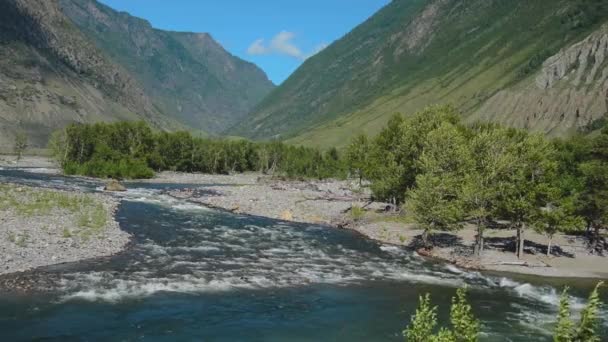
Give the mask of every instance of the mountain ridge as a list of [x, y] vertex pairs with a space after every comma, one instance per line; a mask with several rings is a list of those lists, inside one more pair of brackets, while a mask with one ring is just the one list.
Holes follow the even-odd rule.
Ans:
[[[147, 21], [119, 12], [92, 0], [0, 0], [0, 146], [10, 146], [16, 132], [24, 132], [30, 137], [30, 146], [39, 147], [45, 146], [51, 132], [69, 123], [126, 120], [145, 120], [156, 128], [165, 130], [188, 129], [218, 133], [225, 127], [239, 120], [274, 86], [263, 71], [253, 64], [239, 59], [228, 52], [208, 34], [166, 32], [152, 28]], [[99, 28], [105, 27], [98, 19], [116, 22], [132, 21], [135, 26], [149, 25], [149, 30], [140, 31], [139, 42], [145, 47], [149, 41], [166, 39], [176, 45], [176, 50], [151, 49], [160, 60], [160, 66], [167, 69], [158, 71], [159, 78], [141, 76], [150, 74], [149, 61], [131, 50], [111, 50], [94, 37], [95, 30], [85, 30], [75, 23], [80, 5], [90, 8], [104, 7], [105, 16], [90, 17], [86, 15], [80, 19]], [[133, 40], [119, 34], [111, 36], [118, 39], [111, 44], [131, 45]], [[174, 70], [180, 63], [186, 68], [181, 73]], [[218, 89], [227, 95], [223, 97], [217, 95]], [[223, 66], [234, 65], [233, 71]], [[139, 65], [142, 69], [134, 69], [133, 64]]]
[[[293, 143], [320, 146], [344, 145], [353, 134], [378, 132], [394, 113], [411, 114], [431, 104], [448, 103], [455, 105], [468, 121], [485, 120], [561, 135], [581, 129], [606, 115], [605, 107], [590, 105], [590, 111], [579, 110], [579, 120], [565, 120], [546, 114], [547, 120], [542, 121], [538, 112], [535, 120], [533, 111], [518, 110], [502, 111], [500, 101], [487, 102], [502, 91], [516, 90], [534, 80], [548, 58], [592, 35], [608, 19], [608, 4], [594, 0], [523, 1], [475, 0], [394, 0], [365, 22], [317, 55], [309, 59], [285, 82], [259, 104], [248, 119], [249, 126], [242, 124], [231, 129], [230, 133], [257, 139], [280, 138]], [[564, 115], [577, 117], [575, 111]], [[585, 101], [593, 101], [586, 92]], [[543, 114], [552, 108], [543, 106]], [[603, 83], [596, 80], [597, 89]], [[479, 114], [482, 108], [488, 115]]]

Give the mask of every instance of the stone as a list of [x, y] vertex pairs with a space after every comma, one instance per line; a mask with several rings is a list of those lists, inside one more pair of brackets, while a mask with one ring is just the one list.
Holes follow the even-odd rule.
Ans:
[[125, 186], [120, 183], [119, 181], [115, 180], [110, 180], [106, 185], [104, 188], [105, 191], [118, 192], [123, 192], [127, 190]]
[[282, 212], [280, 216], [280, 219], [286, 221], [292, 221], [293, 219], [293, 212], [292, 214], [291, 210], [286, 210]]

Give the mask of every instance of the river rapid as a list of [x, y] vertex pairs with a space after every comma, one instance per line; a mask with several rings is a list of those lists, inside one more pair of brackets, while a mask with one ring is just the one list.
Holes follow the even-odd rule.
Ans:
[[[572, 287], [571, 299], [574, 310], [579, 312], [592, 285], [591, 281], [521, 277], [467, 271], [443, 264], [429, 262], [409, 250], [372, 241], [350, 231], [315, 225], [291, 223], [218, 211], [173, 198], [165, 194], [165, 190], [183, 187], [200, 187], [203, 192], [205, 185], [170, 185], [129, 183], [117, 216], [121, 228], [133, 235], [133, 244], [127, 251], [112, 257], [36, 269], [38, 276], [56, 279], [52, 288], [21, 295], [0, 292], [0, 341], [386, 341], [403, 341], [402, 333], [416, 307], [420, 295], [430, 292], [434, 304], [440, 305], [439, 321], [446, 324], [450, 301], [457, 288], [467, 285], [475, 314], [482, 320], [483, 341], [550, 341], [561, 289], [565, 285]], [[54, 176], [31, 170], [2, 169], [0, 173], [0, 182], [15, 182], [35, 186], [59, 188], [86, 192], [101, 190], [101, 184], [91, 180]], [[608, 337], [608, 319], [605, 310], [602, 314], [602, 330]]]

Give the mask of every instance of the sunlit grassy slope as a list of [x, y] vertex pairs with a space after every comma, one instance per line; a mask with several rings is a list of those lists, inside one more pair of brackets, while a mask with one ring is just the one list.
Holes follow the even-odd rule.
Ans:
[[353, 134], [364, 132], [372, 134], [378, 131], [394, 112], [411, 113], [431, 103], [453, 103], [466, 115], [473, 113], [487, 99], [502, 89], [520, 87], [531, 82], [534, 75], [545, 59], [567, 46], [581, 39], [597, 28], [608, 16], [608, 4], [599, 0], [513, 0], [509, 1], [495, 0], [395, 0], [363, 24], [316, 56], [307, 61], [282, 85], [270, 94], [256, 109], [250, 119], [233, 128], [230, 133], [258, 139], [285, 138], [294, 143], [319, 146], [344, 145]]

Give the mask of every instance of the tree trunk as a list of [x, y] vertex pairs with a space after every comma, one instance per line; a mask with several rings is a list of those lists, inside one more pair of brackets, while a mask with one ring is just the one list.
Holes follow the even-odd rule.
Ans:
[[592, 249], [593, 252], [599, 252], [598, 249], [600, 241], [600, 224], [596, 223], [595, 223], [593, 228], [594, 228], [593, 240]]
[[423, 246], [426, 250], [427, 249], [429, 248], [428, 240], [429, 230], [427, 229], [425, 229], [422, 234], [422, 238]]
[[474, 253], [476, 257], [481, 257], [482, 253], [483, 253], [484, 245], [483, 228], [481, 222], [481, 220], [478, 220], [477, 225], [477, 230], [476, 243], [474, 249]]
[[547, 249], [547, 256], [548, 258], [551, 254], [551, 252], [552, 242], [553, 236], [549, 236], [549, 239]]
[[524, 254], [524, 242], [525, 244], [524, 234], [525, 224], [521, 223], [518, 227], [517, 232], [517, 255], [518, 259], [522, 258]]

